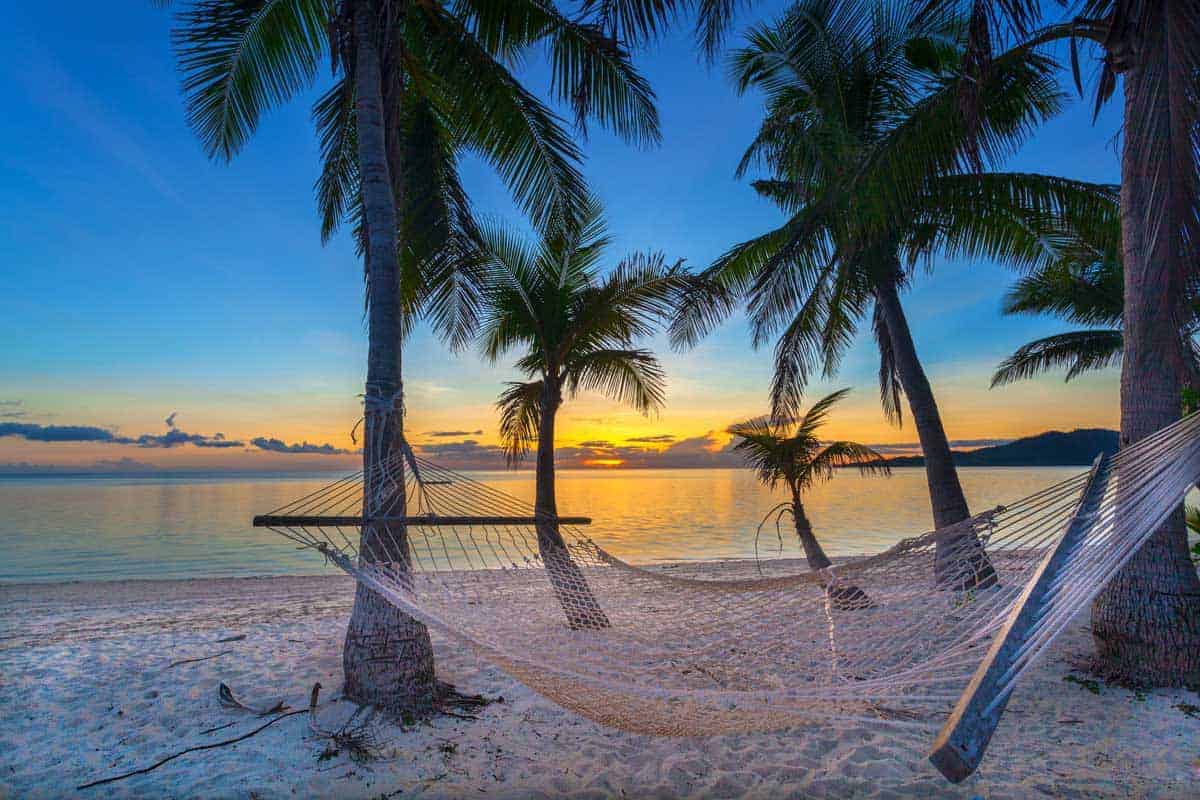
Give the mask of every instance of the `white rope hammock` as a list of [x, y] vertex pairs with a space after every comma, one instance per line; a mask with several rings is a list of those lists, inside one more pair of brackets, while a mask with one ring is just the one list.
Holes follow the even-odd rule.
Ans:
[[[761, 731], [851, 720], [939, 733], [930, 758], [950, 780], [960, 781], [976, 768], [1013, 688], [1048, 645], [1180, 503], [1200, 474], [1200, 416], [1192, 415], [1108, 459], [1099, 459], [1090, 471], [950, 527], [908, 539], [877, 555], [847, 560], [831, 570], [707, 582], [629, 565], [607, 553], [579, 530], [586, 518], [534, 519], [528, 506], [505, 493], [417, 457], [405, 445], [367, 476], [357, 473], [254, 521], [322, 554], [400, 609], [476, 650], [480, 655], [559, 705], [606, 725], [636, 732], [682, 736]], [[978, 569], [981, 545], [997, 576], [989, 587], [954, 592], [933, 575], [955, 562], [963, 575]], [[567, 549], [539, 547], [539, 529], [560, 531]], [[846, 587], [860, 590], [865, 602], [844, 603]], [[370, 531], [371, 549], [360, 553], [360, 533]]]

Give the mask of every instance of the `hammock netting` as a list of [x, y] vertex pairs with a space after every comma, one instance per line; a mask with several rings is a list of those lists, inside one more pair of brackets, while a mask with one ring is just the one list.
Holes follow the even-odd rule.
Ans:
[[529, 505], [467, 476], [438, 466], [402, 447], [370, 473], [350, 476], [256, 521], [305, 546], [312, 547], [411, 616], [460, 641], [551, 701], [603, 724], [638, 733], [700, 735], [774, 730], [855, 720], [934, 733], [963, 714], [997, 718], [1015, 684], [1050, 643], [1179, 504], [1200, 474], [1200, 417], [1193, 415], [1093, 466], [1092, 470], [949, 527], [904, 540], [882, 553], [840, 560], [831, 570], [781, 573], [778, 563], [762, 577], [704, 581], [631, 565], [611, 555], [565, 518], [534, 518]]

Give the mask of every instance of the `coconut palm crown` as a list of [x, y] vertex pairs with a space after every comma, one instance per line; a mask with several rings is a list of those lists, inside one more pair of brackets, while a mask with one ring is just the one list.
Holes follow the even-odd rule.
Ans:
[[726, 431], [734, 437], [733, 451], [739, 454], [756, 473], [761, 484], [773, 489], [782, 484], [795, 495], [833, 477], [834, 470], [844, 467], [855, 467], [864, 475], [890, 476], [890, 469], [882, 455], [867, 445], [845, 440], [825, 441], [818, 436], [832, 407], [848, 395], [850, 389], [842, 389], [817, 400], [798, 420], [781, 420], [768, 414], [732, 425]]
[[577, 231], [549, 236], [532, 245], [499, 226], [487, 226], [483, 229], [481, 259], [489, 279], [481, 322], [480, 345], [483, 356], [493, 364], [512, 351], [519, 355], [515, 365], [530, 380], [510, 383], [498, 403], [501, 413], [500, 430], [510, 462], [522, 459], [534, 441], [552, 457], [553, 418], [564, 397], [593, 390], [647, 414], [662, 407], [665, 397], [665, 373], [652, 351], [634, 345], [638, 339], [649, 336], [672, 309], [673, 300], [686, 284], [686, 274], [679, 263], [668, 265], [662, 254], [635, 254], [626, 257], [605, 275], [599, 270], [609, 241], [598, 204], [593, 201], [584, 214], [584, 225]]

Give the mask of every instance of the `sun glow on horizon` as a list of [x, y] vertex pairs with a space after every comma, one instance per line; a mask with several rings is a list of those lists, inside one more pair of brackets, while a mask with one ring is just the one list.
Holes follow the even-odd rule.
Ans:
[[615, 468], [623, 466], [626, 462], [622, 459], [616, 458], [596, 458], [583, 461], [583, 465], [588, 467]]

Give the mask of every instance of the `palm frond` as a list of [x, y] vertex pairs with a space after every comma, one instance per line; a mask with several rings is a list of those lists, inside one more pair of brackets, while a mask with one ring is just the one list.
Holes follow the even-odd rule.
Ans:
[[797, 424], [795, 436], [808, 436], [815, 437], [817, 432], [825, 423], [828, 415], [834, 406], [850, 393], [851, 388], [843, 388], [829, 394], [813, 403]]
[[357, 143], [355, 123], [355, 100], [353, 75], [345, 75], [315, 102], [312, 113], [321, 151], [322, 171], [316, 183], [317, 207], [321, 222], [321, 238], [323, 243], [327, 243], [346, 219], [357, 215], [356, 206], [362, 202], [359, 187]]
[[786, 482], [794, 466], [788, 457], [784, 443], [785, 435], [768, 416], [762, 416], [731, 425], [726, 432], [734, 437], [732, 451], [738, 454], [757, 474], [759, 481], [765, 485], [773, 488], [781, 482]]
[[447, 116], [454, 119], [461, 146], [475, 152], [494, 167], [521, 208], [541, 230], [574, 226], [589, 197], [578, 164], [582, 155], [557, 116], [524, 87], [503, 63], [493, 56], [458, 18], [438, 7], [431, 7], [423, 19], [430, 73], [436, 76], [448, 106]]
[[1005, 314], [1051, 314], [1079, 324], [1119, 326], [1123, 310], [1123, 275], [1119, 261], [1107, 260], [1081, 264], [1065, 260], [1019, 279], [1002, 300], [1002, 309]]
[[581, 14], [610, 36], [634, 46], [655, 41], [672, 24], [688, 4], [687, 0], [582, 0]]
[[906, 242], [909, 262], [936, 252], [945, 256], [989, 260], [1024, 269], [1039, 269], [1070, 256], [1085, 238], [1093, 240], [1119, 230], [1118, 187], [1029, 173], [986, 173], [974, 175], [943, 175], [932, 181], [912, 223], [913, 234]]
[[454, 349], [465, 348], [479, 325], [487, 272], [479, 255], [480, 233], [470, 201], [459, 177], [456, 144], [449, 123], [427, 97], [411, 91], [403, 96], [397, 116], [399, 163], [397, 182], [401, 188], [398, 199], [401, 293], [410, 300], [405, 313], [426, 317], [436, 333]]
[[328, 41], [326, 25], [333, 12], [330, 0], [198, 0], [179, 14], [179, 25], [171, 34], [181, 68], [189, 122], [210, 157], [231, 158], [255, 130], [263, 113], [308, 88], [315, 78]]
[[738, 306], [739, 297], [734, 291], [701, 273], [688, 277], [678, 299], [678, 304], [668, 326], [668, 341], [674, 350], [683, 350], [696, 346], [700, 340], [731, 316]]
[[563, 336], [558, 350], [564, 357], [568, 352], [627, 345], [637, 338], [651, 335], [659, 324], [667, 320], [676, 307], [678, 299], [690, 286], [690, 279], [680, 263], [668, 264], [663, 253], [633, 253], [623, 258], [617, 265], [598, 285], [581, 287], [573, 299], [573, 322], [570, 332]]
[[541, 399], [543, 388], [543, 382], [539, 380], [528, 382], [508, 382], [497, 403], [500, 416], [499, 429], [507, 461], [510, 466], [520, 462], [528, 452], [532, 444], [537, 440], [541, 416]]
[[810, 482], [817, 480], [826, 480], [833, 476], [835, 470], [839, 468], [854, 467], [864, 476], [873, 476], [890, 477], [891, 469], [884, 457], [869, 446], [851, 441], [835, 441], [825, 445], [813, 458], [804, 477]]
[[1085, 372], [1102, 369], [1119, 362], [1123, 349], [1122, 331], [1097, 329], [1064, 333], [1039, 339], [1022, 346], [1000, 364], [991, 381], [992, 388], [1020, 380], [1032, 378], [1049, 371], [1064, 368], [1068, 369], [1064, 380], [1068, 381]]
[[822, 361], [825, 354], [823, 331], [830, 312], [829, 308], [832, 291], [829, 284], [836, 272], [835, 264], [830, 264], [817, 277], [802, 306], [777, 341], [774, 352], [774, 370], [769, 392], [772, 414], [782, 419], [792, 419], [798, 416], [804, 393], [811, 375], [820, 367], [826, 372], [832, 372], [832, 364]]
[[891, 335], [877, 302], [872, 314], [872, 330], [879, 354], [880, 360], [878, 375], [881, 405], [886, 419], [894, 425], [901, 426], [903, 421], [902, 402], [903, 389], [901, 384]]
[[660, 362], [650, 351], [643, 349], [601, 349], [585, 353], [570, 360], [566, 366], [566, 387], [573, 395], [580, 391], [595, 391], [614, 401], [627, 405], [645, 414], [661, 409], [665, 402], [666, 376]]
[[478, 258], [485, 275], [486, 291], [479, 335], [481, 351], [486, 360], [494, 363], [505, 353], [514, 348], [531, 347], [542, 353], [548, 352], [545, 334], [533, 294], [537, 281], [538, 251], [498, 222], [492, 221], [481, 224]]

